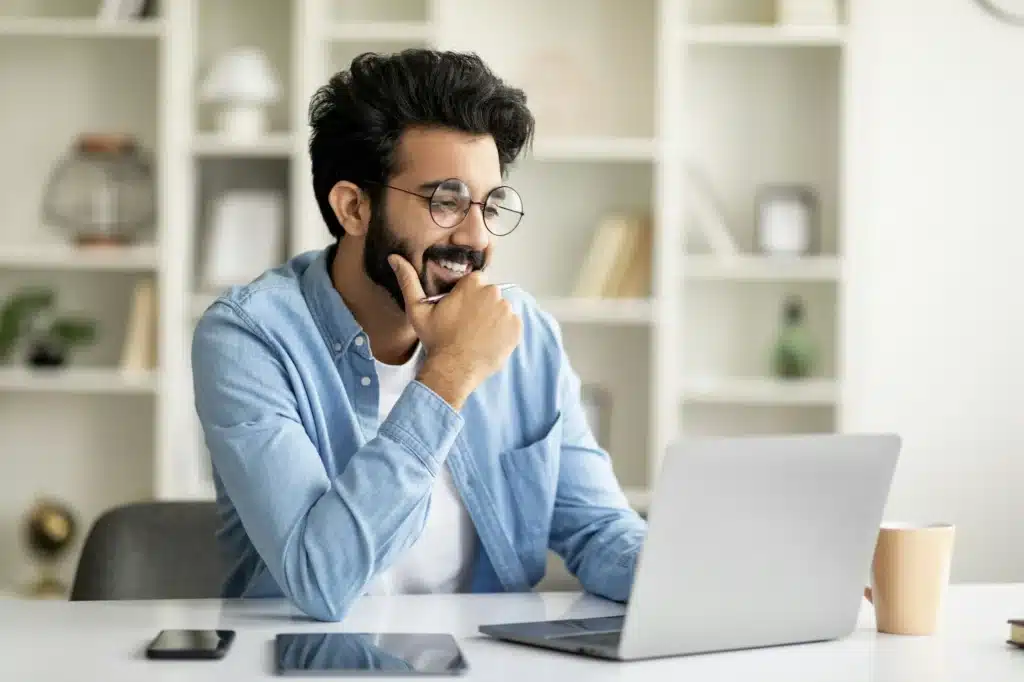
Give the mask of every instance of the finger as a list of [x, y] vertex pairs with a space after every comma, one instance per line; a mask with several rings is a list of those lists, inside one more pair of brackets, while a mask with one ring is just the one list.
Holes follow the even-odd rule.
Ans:
[[454, 288], [461, 290], [473, 290], [483, 288], [487, 283], [485, 275], [479, 271], [474, 271], [459, 279]]
[[405, 302], [406, 311], [413, 314], [423, 306], [428, 304], [420, 303], [425, 296], [420, 282], [412, 265], [404, 258], [395, 253], [387, 258], [394, 271]]

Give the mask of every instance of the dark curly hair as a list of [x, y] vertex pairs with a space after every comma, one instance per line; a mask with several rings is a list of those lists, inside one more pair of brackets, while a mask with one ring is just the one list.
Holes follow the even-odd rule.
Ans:
[[402, 133], [409, 127], [440, 127], [475, 134], [489, 134], [496, 142], [502, 176], [533, 136], [535, 123], [522, 90], [507, 86], [476, 54], [424, 49], [409, 49], [393, 54], [364, 53], [354, 58], [348, 69], [338, 72], [312, 96], [309, 111], [311, 130], [310, 150], [314, 193], [322, 216], [331, 234], [339, 240], [344, 232], [329, 203], [328, 195], [338, 181], [350, 181], [365, 188], [375, 206], [380, 195], [380, 183], [386, 183], [396, 170], [396, 150]]

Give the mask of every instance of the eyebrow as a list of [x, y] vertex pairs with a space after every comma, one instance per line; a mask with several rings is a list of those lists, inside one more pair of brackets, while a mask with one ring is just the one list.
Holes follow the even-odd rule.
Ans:
[[[444, 182], [453, 178], [443, 178], [436, 180], [428, 181], [420, 184], [417, 188], [421, 191], [427, 192], [431, 192]], [[498, 185], [487, 192], [494, 192], [494, 196], [498, 198], [504, 198], [506, 193], [503, 185]]]
[[419, 190], [428, 191], [432, 191], [443, 182], [448, 178], [445, 179], [430, 181], [420, 184], [418, 187]]

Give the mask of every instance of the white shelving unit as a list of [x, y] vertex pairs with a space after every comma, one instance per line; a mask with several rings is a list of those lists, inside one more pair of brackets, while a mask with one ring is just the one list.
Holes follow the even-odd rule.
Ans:
[[242, 142], [224, 138], [220, 135], [207, 133], [199, 133], [193, 136], [192, 152], [195, 156], [203, 158], [274, 158], [289, 159], [293, 153], [294, 143], [290, 134], [286, 133], [268, 133], [258, 140], [250, 142]]
[[48, 370], [35, 370], [19, 367], [2, 367], [0, 371], [0, 390], [11, 392], [60, 393], [76, 395], [117, 395], [121, 394], [144, 395], [156, 393], [158, 389], [158, 374], [148, 371], [128, 372], [107, 368], [78, 368], [74, 367], [58, 371]]
[[815, 26], [792, 26], [692, 25], [680, 30], [679, 39], [689, 46], [702, 45], [725, 46], [771, 46], [788, 47], [811, 46], [841, 46], [846, 38], [841, 27]]
[[92, 18], [0, 17], [0, 36], [5, 37], [74, 38], [141, 38], [148, 39], [161, 37], [165, 25], [160, 21], [154, 20], [124, 22], [100, 22]]
[[[676, 111], [676, 121], [685, 121], [684, 162], [710, 179], [742, 254], [728, 259], [692, 249], [689, 238], [676, 280], [683, 294], [679, 310], [681, 363], [677, 376], [681, 403], [679, 433], [705, 435], [786, 432], [842, 431], [841, 304], [846, 283], [842, 256], [846, 239], [842, 204], [846, 26], [777, 25], [772, 0], [688, 0], [682, 24], [673, 24], [682, 67], [674, 74], [682, 83], [682, 104]], [[756, 254], [754, 195], [762, 184], [797, 183], [810, 186], [818, 194], [820, 226], [814, 255], [792, 259], [771, 258]], [[799, 381], [772, 377], [770, 355], [781, 319], [782, 302], [792, 294], [804, 299], [809, 331], [820, 347], [813, 377]]]
[[[525, 199], [526, 218], [518, 230], [498, 243], [492, 278], [524, 286], [560, 321], [570, 357], [585, 383], [602, 385], [612, 396], [610, 443], [616, 471], [635, 505], [645, 506], [666, 445], [682, 434], [841, 430], [841, 304], [843, 297], [842, 154], [845, 29], [774, 26], [771, 0], [521, 0], [514, 7], [491, 0], [163, 0], [144, 21], [105, 23], [94, 20], [99, 0], [17, 0], [0, 8], [0, 92], [34, 94], [6, 99], [0, 110], [0, 132], [6, 144], [0, 175], [9, 197], [0, 203], [0, 282], [6, 292], [30, 279], [58, 285], [63, 302], [96, 312], [105, 329], [102, 342], [62, 373], [42, 374], [16, 368], [0, 368], [0, 426], [7, 434], [6, 480], [19, 480], [17, 494], [1, 496], [0, 513], [13, 520], [37, 493], [64, 497], [81, 513], [83, 525], [109, 505], [135, 498], [207, 498], [211, 490], [193, 406], [188, 352], [195, 320], [216, 296], [200, 282], [210, 202], [227, 187], [279, 187], [287, 197], [283, 258], [327, 245], [329, 238], [313, 199], [308, 167], [306, 117], [312, 91], [361, 52], [430, 46], [478, 52], [505, 79], [525, 89], [538, 120], [537, 140], [508, 179]], [[61, 235], [39, 221], [44, 178], [77, 133], [88, 130], [131, 131], [153, 155], [160, 204], [152, 241], [130, 249], [86, 253], [60, 243]], [[578, 300], [570, 295], [590, 239], [602, 216], [618, 210], [642, 210], [654, 217], [652, 295], [640, 300]], [[216, 55], [237, 45], [263, 48], [282, 83], [283, 99], [270, 108], [270, 132], [245, 145], [223, 139], [215, 130], [213, 112], [198, 96], [202, 80]], [[814, 186], [821, 199], [820, 254], [791, 261], [771, 261], [753, 252], [753, 199], [760, 183], [801, 182]], [[798, 383], [772, 379], [766, 362], [786, 294], [802, 294], [823, 357], [814, 379]], [[139, 275], [156, 276], [159, 294], [159, 367], [152, 373], [126, 376], [115, 367], [132, 284]], [[720, 196], [743, 254], [729, 262], [691, 248], [684, 176], [692, 163], [707, 174]], [[20, 577], [29, 561], [13, 549], [0, 553], [0, 580]], [[47, 480], [54, 461], [70, 462], [67, 475]], [[92, 471], [119, 471], [99, 482]], [[41, 450], [50, 458], [17, 458]]]
[[[0, 515], [9, 529], [0, 548], [0, 583], [16, 586], [33, 577], [32, 560], [21, 540], [22, 517], [38, 497], [55, 497], [71, 506], [83, 531], [105, 508], [125, 501], [150, 498], [161, 490], [161, 463], [174, 461], [172, 406], [178, 401], [173, 384], [163, 380], [176, 372], [175, 349], [165, 342], [179, 336], [166, 319], [184, 292], [184, 281], [176, 275], [174, 257], [183, 255], [173, 239], [173, 210], [168, 211], [175, 142], [169, 122], [176, 114], [169, 88], [174, 71], [168, 53], [176, 36], [164, 12], [143, 21], [98, 22], [96, 0], [12, 0], [0, 6], [0, 89], [5, 95], [0, 111], [0, 134], [5, 148], [0, 163], [0, 185], [5, 189], [0, 208], [0, 295], [5, 299], [21, 287], [52, 287], [60, 311], [86, 315], [97, 322], [97, 342], [73, 353], [66, 368], [32, 369], [19, 353], [0, 369], [0, 428], [4, 433], [0, 480], [6, 481], [0, 500]], [[43, 221], [41, 208], [49, 174], [70, 151], [77, 136], [89, 132], [129, 133], [135, 137], [152, 164], [159, 199], [156, 221], [134, 247], [75, 248], [61, 231]], [[152, 370], [122, 371], [120, 361], [135, 284], [142, 277], [154, 279], [160, 292], [161, 364]], [[67, 580], [77, 555], [76, 546], [63, 565]]]

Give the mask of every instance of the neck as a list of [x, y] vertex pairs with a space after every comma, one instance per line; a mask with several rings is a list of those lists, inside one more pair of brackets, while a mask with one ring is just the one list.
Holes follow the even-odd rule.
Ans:
[[362, 260], [363, 241], [347, 234], [338, 244], [331, 271], [332, 282], [348, 308], [367, 336], [375, 358], [384, 364], [401, 364], [410, 358], [419, 340], [406, 316], [387, 291], [370, 280], [364, 270]]

